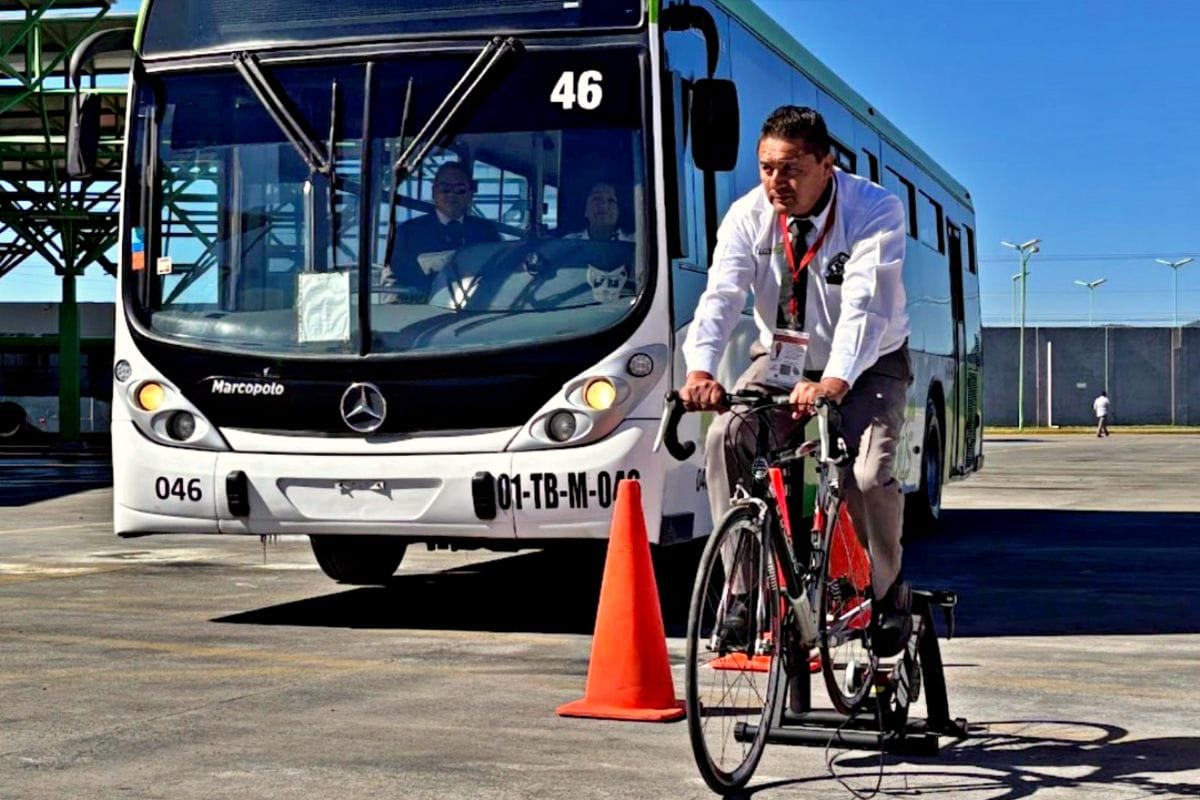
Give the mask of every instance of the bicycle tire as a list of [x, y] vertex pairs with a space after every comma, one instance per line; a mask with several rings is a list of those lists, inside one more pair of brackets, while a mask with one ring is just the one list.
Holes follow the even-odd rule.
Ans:
[[[755, 506], [736, 506], [725, 515], [707, 544], [697, 572], [689, 610], [686, 659], [686, 702], [688, 731], [696, 764], [706, 784], [716, 793], [727, 794], [741, 789], [750, 780], [760, 760], [773, 714], [781, 672], [780, 638], [781, 618], [780, 591], [770, 545]], [[722, 634], [720, 621], [738, 588], [747, 588], [745, 603], [755, 613], [747, 614], [748, 630], [740, 637]], [[774, 645], [763, 655], [751, 656], [760, 634]], [[744, 577], [727, 582], [724, 549], [733, 556], [731, 574]], [[737, 732], [755, 724], [758, 730], [749, 742], [739, 740]]]
[[826, 532], [824, 538], [822, 577], [818, 584], [818, 637], [821, 669], [830, 700], [840, 713], [854, 715], [872, 694], [878, 660], [870, 647], [868, 632], [871, 618], [870, 563], [866, 550], [859, 542], [844, 504], [838, 502], [825, 517]]

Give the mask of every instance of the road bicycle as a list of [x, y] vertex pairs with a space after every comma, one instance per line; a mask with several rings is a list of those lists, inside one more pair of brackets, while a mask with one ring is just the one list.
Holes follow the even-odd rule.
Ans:
[[[839, 473], [855, 456], [842, 437], [840, 413], [835, 403], [819, 397], [814, 408], [819, 437], [796, 446], [775, 447], [769, 416], [793, 411], [788, 398], [750, 391], [727, 394], [724, 405], [740, 416], [757, 416], [754, 452], [747, 481], [737, 483], [729, 510], [717, 524], [700, 561], [690, 605], [687, 636], [686, 681], [687, 722], [695, 760], [705, 781], [716, 792], [726, 794], [745, 786], [758, 764], [779, 704], [785, 702], [787, 676], [819, 668], [833, 706], [843, 715], [854, 716], [870, 700], [890, 706], [890, 713], [907, 713], [910, 690], [882, 699], [876, 689], [879, 660], [871, 649], [870, 628], [872, 602], [869, 556], [856, 537], [843, 502]], [[677, 427], [685, 411], [677, 392], [670, 392], [655, 448], [662, 444], [680, 461], [692, 456], [695, 444], [678, 442]], [[799, 470], [808, 457], [816, 460], [817, 482], [810, 535], [794, 535], [801, 511]]]

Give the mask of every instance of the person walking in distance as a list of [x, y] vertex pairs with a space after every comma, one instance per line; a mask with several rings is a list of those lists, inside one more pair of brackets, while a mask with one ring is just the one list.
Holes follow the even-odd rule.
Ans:
[[1102, 391], [1099, 396], [1095, 398], [1093, 405], [1094, 411], [1098, 420], [1097, 433], [1097, 437], [1103, 437], [1111, 435], [1108, 429], [1108, 420], [1111, 413], [1111, 402], [1107, 396], [1106, 391]]
[[[803, 419], [821, 396], [840, 403], [845, 440], [859, 451], [853, 464], [842, 472], [843, 487], [854, 527], [871, 552], [873, 603], [871, 640], [876, 653], [885, 657], [900, 652], [911, 632], [910, 589], [901, 576], [902, 487], [893, 472], [912, 372], [907, 343], [910, 327], [901, 275], [905, 252], [906, 223], [903, 203], [885, 188], [835, 167], [829, 134], [822, 116], [811, 108], [786, 105], [775, 110], [763, 124], [757, 149], [760, 185], [733, 203], [720, 226], [706, 290], [700, 300], [683, 349], [688, 373], [679, 394], [688, 410], [724, 410], [725, 389], [715, 378], [716, 369], [749, 295], [753, 294], [758, 335], [750, 349], [751, 365], [736, 382], [736, 388], [790, 392], [793, 405], [769, 421], [781, 443], [802, 434]], [[754, 447], [757, 418], [722, 412], [712, 423], [706, 437], [706, 474], [714, 523], [729, 507], [732, 487], [745, 476]], [[731, 628], [749, 613], [738, 616], [736, 575], [732, 610], [725, 618]]]

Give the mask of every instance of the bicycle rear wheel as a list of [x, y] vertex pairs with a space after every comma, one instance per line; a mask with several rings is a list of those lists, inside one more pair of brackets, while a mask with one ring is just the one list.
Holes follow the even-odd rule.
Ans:
[[845, 714], [854, 714], [872, 693], [878, 660], [870, 648], [868, 633], [871, 617], [871, 572], [869, 555], [858, 539], [844, 504], [837, 503], [833, 514], [826, 516], [825, 557], [824, 577], [819, 583], [818, 621], [821, 667], [830, 699], [837, 710]]
[[[696, 577], [689, 615], [686, 664], [687, 722], [694, 756], [700, 773], [710, 788], [722, 795], [741, 788], [749, 781], [763, 753], [780, 675], [780, 592], [770, 547], [754, 506], [737, 506], [727, 513], [706, 546]], [[746, 736], [748, 726], [758, 726], [752, 739]], [[737, 625], [739, 614], [745, 625]]]

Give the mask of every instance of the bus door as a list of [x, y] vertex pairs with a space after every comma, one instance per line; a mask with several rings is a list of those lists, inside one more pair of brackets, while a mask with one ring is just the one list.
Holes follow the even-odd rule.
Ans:
[[963, 450], [967, 430], [966, 426], [971, 423], [967, 418], [967, 401], [965, 312], [962, 245], [962, 235], [959, 227], [947, 221], [951, 300], [954, 329], [954, 357], [955, 371], [952, 398], [948, 398], [954, 408], [953, 417], [947, 416], [947, 456], [952, 474], [961, 474], [967, 455]]

